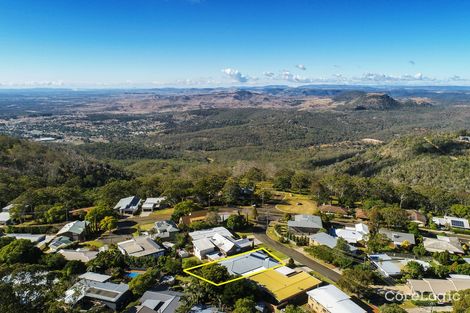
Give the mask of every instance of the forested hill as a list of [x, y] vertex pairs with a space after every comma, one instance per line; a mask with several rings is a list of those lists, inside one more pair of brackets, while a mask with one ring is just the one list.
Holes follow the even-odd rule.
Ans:
[[454, 193], [468, 193], [470, 189], [470, 143], [459, 140], [459, 134], [455, 133], [417, 135], [400, 138], [381, 146], [371, 148], [364, 153], [330, 166], [327, 171], [340, 172], [354, 176], [375, 177], [382, 178], [393, 183], [406, 185], [418, 188], [423, 193], [432, 193], [436, 188]]
[[0, 205], [3, 206], [27, 190], [50, 186], [66, 186], [80, 188], [90, 188], [103, 185], [113, 178], [122, 178], [127, 176], [124, 172], [109, 165], [95, 160], [77, 153], [76, 151], [64, 146], [53, 145], [47, 145], [13, 138], [4, 136], [0, 136]]

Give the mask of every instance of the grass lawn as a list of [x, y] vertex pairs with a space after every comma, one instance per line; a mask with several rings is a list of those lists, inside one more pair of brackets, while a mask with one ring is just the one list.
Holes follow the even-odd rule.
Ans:
[[279, 192], [279, 194], [283, 196], [283, 200], [284, 204], [280, 204], [276, 205], [276, 208], [284, 212], [294, 214], [314, 214], [318, 212], [316, 202], [312, 200], [309, 196], [284, 192]]
[[150, 216], [156, 216], [165, 215], [169, 215], [173, 214], [174, 210], [173, 208], [166, 208], [168, 209], [157, 210], [151, 213]]
[[149, 222], [151, 223], [141, 224], [139, 226], [141, 231], [148, 231], [154, 227], [155, 225], [155, 223], [153, 222]]
[[82, 243], [83, 245], [91, 247], [99, 248], [105, 245], [104, 244], [104, 243], [98, 240], [94, 240], [90, 241], [87, 241]]

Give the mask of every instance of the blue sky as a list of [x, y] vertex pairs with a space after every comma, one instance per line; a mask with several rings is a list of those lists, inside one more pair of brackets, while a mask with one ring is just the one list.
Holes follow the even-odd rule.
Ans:
[[0, 0], [0, 83], [4, 86], [196, 86], [328, 83], [431, 85], [435, 84], [468, 85], [470, 63], [470, 1], [396, 0], [384, 1], [286, 0], [69, 0]]

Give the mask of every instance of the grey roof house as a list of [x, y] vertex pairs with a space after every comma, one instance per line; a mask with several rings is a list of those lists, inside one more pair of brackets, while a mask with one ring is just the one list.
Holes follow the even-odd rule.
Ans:
[[[336, 247], [338, 239], [337, 237], [334, 237], [328, 234], [323, 232], [320, 232], [309, 236], [310, 242], [310, 244], [315, 245], [324, 245], [332, 249]], [[357, 252], [358, 250], [357, 248], [353, 246], [348, 244], [349, 247], [351, 252]]]
[[170, 220], [165, 220], [163, 221], [159, 221], [155, 222], [155, 224], [154, 228], [156, 233], [154, 236], [158, 238], [167, 239], [173, 239], [175, 236], [179, 231], [179, 230], [174, 222]]
[[120, 242], [117, 245], [122, 254], [136, 257], [149, 256], [158, 257], [163, 255], [165, 250], [154, 241], [154, 240], [147, 236], [139, 236], [126, 241]]
[[305, 234], [310, 234], [318, 232], [319, 229], [323, 228], [322, 222], [320, 216], [312, 215], [295, 215], [293, 220], [288, 221], [288, 227], [289, 231], [296, 233]]
[[177, 310], [180, 305], [180, 301], [182, 294], [174, 291], [164, 290], [166, 291], [146, 291], [139, 300], [140, 305], [136, 306], [129, 310], [129, 313], [173, 313]]
[[75, 241], [80, 240], [84, 240], [87, 232], [87, 227], [90, 223], [87, 221], [76, 221], [65, 224], [58, 232], [57, 235], [69, 237], [71, 240]]
[[118, 210], [121, 215], [128, 214], [134, 214], [138, 211], [140, 203], [140, 199], [138, 197], [134, 196], [130, 196], [130, 197], [120, 199], [118, 203], [115, 205], [114, 210]]
[[414, 234], [408, 233], [399, 232], [386, 229], [380, 229], [379, 232], [380, 233], [384, 235], [392, 241], [394, 245], [399, 246], [403, 245], [404, 242], [406, 242], [410, 245], [415, 245], [415, 238]]
[[226, 267], [229, 273], [233, 275], [250, 275], [261, 271], [267, 269], [280, 266], [280, 263], [261, 251], [257, 251], [252, 253], [231, 258], [220, 262], [219, 265]]

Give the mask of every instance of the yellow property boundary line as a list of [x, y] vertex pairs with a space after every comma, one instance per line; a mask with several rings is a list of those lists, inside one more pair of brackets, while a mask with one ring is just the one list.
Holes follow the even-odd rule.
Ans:
[[[261, 273], [281, 267], [287, 265], [283, 261], [274, 255], [265, 248], [259, 248], [253, 250], [235, 255], [222, 258], [218, 260], [209, 262], [189, 268], [183, 270], [185, 273], [197, 278], [205, 282], [209, 283], [213, 285], [218, 286], [224, 285], [232, 282], [247, 278]], [[234, 278], [224, 282], [216, 283], [212, 281], [191, 272], [192, 270], [213, 264], [215, 264], [227, 260], [242, 256], [243, 255], [251, 254], [258, 251], [263, 251], [267, 253], [272, 258], [279, 262], [279, 265], [266, 269], [261, 270], [254, 273], [243, 275], [239, 277]]]

